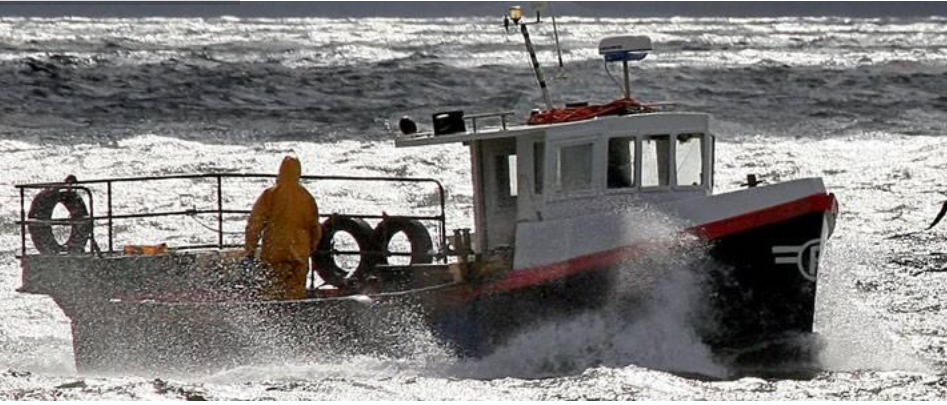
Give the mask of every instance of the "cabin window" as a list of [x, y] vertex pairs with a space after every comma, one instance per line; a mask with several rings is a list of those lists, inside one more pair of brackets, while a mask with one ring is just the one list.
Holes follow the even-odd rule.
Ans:
[[495, 158], [497, 193], [499, 205], [504, 206], [508, 206], [515, 203], [515, 198], [517, 195], [518, 186], [516, 173], [517, 161], [517, 157], [514, 153], [509, 155], [500, 155]]
[[543, 142], [537, 142], [533, 144], [533, 171], [534, 191], [537, 196], [543, 194], [544, 168], [545, 147]]
[[589, 143], [577, 145], [561, 147], [559, 151], [557, 170], [557, 178], [560, 191], [567, 192], [585, 190], [591, 189], [593, 144]]
[[515, 168], [517, 168], [517, 155], [507, 155], [508, 178], [507, 179], [509, 194], [514, 197], [517, 196], [518, 190], [518, 181]]
[[635, 137], [622, 137], [609, 139], [608, 150], [607, 185], [608, 189], [625, 188], [634, 187]]
[[643, 138], [641, 146], [641, 179], [642, 187], [663, 187], [669, 185], [669, 175], [670, 135], [653, 135]]
[[680, 186], [698, 186], [702, 185], [703, 156], [703, 134], [679, 134], [676, 138], [676, 161], [677, 183]]

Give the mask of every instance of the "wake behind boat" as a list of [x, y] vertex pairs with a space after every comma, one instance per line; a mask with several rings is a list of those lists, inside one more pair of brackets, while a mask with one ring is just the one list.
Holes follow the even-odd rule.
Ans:
[[[418, 148], [447, 144], [469, 148], [475, 229], [447, 230], [444, 188], [435, 179], [324, 176], [303, 176], [306, 181], [430, 184], [437, 198], [438, 213], [346, 212], [346, 207], [325, 207], [324, 238], [312, 258], [313, 275], [340, 288], [317, 288], [313, 282], [307, 300], [265, 301], [252, 297], [259, 266], [247, 266], [224, 236], [225, 223], [243, 223], [250, 210], [227, 205], [230, 181], [276, 176], [227, 173], [85, 180], [20, 185], [23, 292], [50, 295], [71, 320], [77, 369], [86, 372], [121, 369], [142, 372], [158, 369], [208, 370], [250, 363], [263, 356], [301, 357], [351, 353], [410, 355], [418, 333], [429, 333], [464, 356], [485, 356], [518, 333], [542, 322], [600, 308], [619, 285], [615, 278], [635, 276], [625, 265], [674, 243], [677, 235], [700, 239], [709, 246], [709, 254], [728, 271], [710, 273], [708, 303], [720, 327], [708, 329], [702, 340], [720, 353], [812, 331], [819, 252], [834, 228], [838, 204], [817, 177], [763, 186], [749, 178], [745, 189], [714, 195], [714, 140], [708, 114], [669, 111], [631, 98], [629, 63], [643, 59], [652, 48], [648, 37], [624, 36], [603, 39], [598, 50], [607, 63], [623, 63], [624, 98], [603, 104], [578, 103], [554, 109], [537, 62], [532, 57], [547, 108], [532, 112], [526, 125], [510, 125], [510, 111], [468, 115], [460, 110], [433, 113], [432, 131], [419, 132], [417, 123], [404, 119], [395, 146]], [[117, 247], [113, 241], [122, 221], [203, 215], [216, 219], [217, 244]], [[206, 186], [205, 192], [216, 196], [216, 207], [123, 214], [112, 211], [118, 188], [131, 184], [170, 182]], [[671, 217], [681, 227], [674, 235], [640, 232], [628, 224], [645, 223], [647, 211]], [[513, 25], [520, 28], [532, 53], [523, 14], [511, 13]], [[53, 227], [69, 226], [69, 239], [55, 238]], [[69, 219], [53, 218], [59, 205], [69, 210]], [[341, 237], [355, 241], [351, 250], [338, 248]], [[403, 251], [391, 240], [403, 234]], [[343, 257], [354, 258], [357, 264], [345, 268]]]

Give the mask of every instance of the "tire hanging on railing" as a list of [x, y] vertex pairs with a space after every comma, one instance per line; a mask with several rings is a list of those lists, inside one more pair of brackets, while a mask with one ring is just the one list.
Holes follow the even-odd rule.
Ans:
[[426, 228], [420, 221], [398, 216], [391, 216], [384, 219], [377, 225], [374, 231], [374, 237], [382, 252], [381, 263], [387, 264], [389, 253], [388, 247], [393, 237], [399, 233], [404, 233], [408, 240], [411, 247], [410, 264], [427, 264], [432, 262], [434, 258], [433, 253], [433, 242]]
[[91, 235], [92, 227], [91, 221], [79, 221], [89, 216], [84, 200], [76, 191], [66, 188], [47, 188], [38, 193], [31, 203], [28, 218], [44, 221], [50, 220], [56, 206], [62, 203], [69, 213], [69, 220], [73, 221], [68, 240], [63, 244], [59, 243], [53, 233], [51, 224], [46, 222], [32, 222], [27, 225], [33, 243], [37, 250], [43, 254], [82, 253]]
[[[332, 285], [342, 286], [347, 278], [360, 278], [369, 272], [378, 264], [379, 250], [372, 228], [362, 219], [343, 216], [334, 216], [323, 222], [323, 233], [316, 252], [312, 256], [314, 271], [326, 282]], [[358, 247], [359, 264], [352, 272], [348, 272], [337, 264], [335, 260], [337, 254], [334, 248], [336, 235], [341, 232], [349, 234], [354, 240]]]

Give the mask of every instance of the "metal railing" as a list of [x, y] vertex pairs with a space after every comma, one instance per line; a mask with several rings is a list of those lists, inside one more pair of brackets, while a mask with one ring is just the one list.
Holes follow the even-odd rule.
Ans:
[[[80, 222], [89, 222], [93, 224], [90, 234], [90, 254], [98, 253], [95, 238], [95, 224], [105, 222], [108, 236], [108, 253], [115, 253], [114, 244], [114, 230], [116, 221], [129, 219], [216, 214], [216, 222], [217, 244], [185, 245], [173, 246], [177, 249], [222, 248], [242, 245], [224, 244], [224, 214], [251, 214], [251, 209], [229, 209], [224, 207], [223, 190], [224, 179], [275, 179], [277, 175], [265, 174], [213, 173], [215, 174], [192, 174], [99, 179], [68, 182], [55, 182], [24, 184], [16, 185], [20, 195], [21, 212], [19, 221], [21, 237], [21, 257], [27, 256], [27, 227], [31, 224], [70, 225]], [[125, 183], [146, 182], [195, 179], [215, 179], [216, 209], [198, 209], [130, 214], [116, 214], [113, 209], [113, 185]], [[47, 219], [27, 218], [26, 203], [26, 191], [30, 189], [68, 189], [85, 191], [89, 198], [89, 216], [77, 219]], [[301, 176], [301, 180], [312, 181], [388, 182], [395, 183], [429, 183], [436, 186], [439, 199], [439, 212], [435, 215], [397, 215], [400, 217], [422, 221], [433, 221], [437, 222], [438, 240], [442, 251], [447, 247], [445, 200], [444, 186], [436, 179], [427, 178], [341, 176]], [[90, 185], [105, 185], [106, 212], [105, 216], [95, 216], [93, 195]], [[383, 214], [320, 214], [321, 219], [339, 215], [362, 219], [382, 219], [387, 216]], [[254, 195], [263, 190], [253, 190]], [[337, 252], [344, 254], [353, 252]]]

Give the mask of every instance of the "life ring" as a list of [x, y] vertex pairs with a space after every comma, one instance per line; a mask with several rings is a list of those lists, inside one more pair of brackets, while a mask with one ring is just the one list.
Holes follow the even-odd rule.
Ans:
[[411, 256], [410, 264], [425, 264], [433, 262], [433, 242], [425, 226], [417, 220], [396, 216], [391, 216], [384, 219], [377, 225], [374, 231], [374, 237], [383, 253], [379, 260], [383, 263], [388, 264], [388, 246], [394, 236], [399, 233], [404, 233], [408, 240], [411, 248]]
[[63, 204], [69, 213], [69, 219], [78, 222], [72, 224], [68, 240], [63, 244], [59, 243], [53, 233], [51, 224], [47, 222], [30, 222], [28, 227], [32, 242], [39, 252], [45, 254], [74, 253], [82, 253], [91, 235], [92, 227], [92, 221], [78, 221], [88, 217], [88, 211], [82, 197], [72, 189], [60, 188], [48, 188], [41, 191], [32, 201], [29, 212], [29, 218], [46, 221], [51, 219], [56, 205]]
[[[312, 256], [314, 271], [326, 282], [332, 285], [341, 286], [347, 278], [359, 278], [373, 269], [378, 262], [379, 252], [372, 228], [362, 219], [343, 216], [333, 216], [323, 223], [323, 234], [316, 251]], [[354, 240], [358, 247], [359, 255], [359, 264], [352, 272], [348, 272], [336, 263], [333, 248], [335, 235], [340, 232], [348, 233]]]

